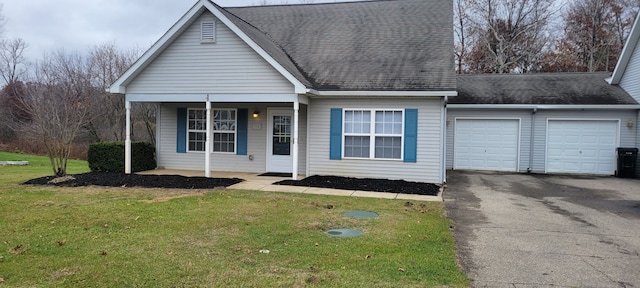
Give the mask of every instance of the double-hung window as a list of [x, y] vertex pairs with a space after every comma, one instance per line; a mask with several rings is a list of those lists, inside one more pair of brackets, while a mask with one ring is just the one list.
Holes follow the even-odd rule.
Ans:
[[213, 114], [213, 152], [235, 153], [236, 133], [237, 131], [236, 126], [237, 111], [234, 109], [216, 109], [212, 110]]
[[359, 109], [357, 110], [345, 110], [344, 119], [344, 129], [343, 154], [345, 158], [389, 159], [402, 159], [403, 139], [403, 110], [385, 110]]
[[205, 151], [206, 131], [206, 110], [202, 109], [188, 109], [188, 123], [187, 127], [188, 139], [188, 151], [192, 152], [195, 151]]
[[[213, 152], [231, 153], [235, 153], [236, 149], [236, 119], [237, 111], [234, 109], [212, 109], [212, 118]], [[187, 129], [188, 137], [188, 152], [201, 151], [205, 151], [206, 139], [206, 109], [188, 109], [188, 125]]]

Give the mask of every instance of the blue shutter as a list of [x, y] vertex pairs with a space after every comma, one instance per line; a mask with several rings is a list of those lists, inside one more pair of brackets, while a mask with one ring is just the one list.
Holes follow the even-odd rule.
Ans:
[[341, 160], [342, 144], [342, 108], [331, 108], [330, 117], [330, 160]]
[[247, 155], [248, 130], [248, 109], [237, 109], [237, 123], [236, 127], [237, 131], [236, 130], [237, 136], [237, 148], [236, 155]]
[[404, 150], [404, 162], [410, 162], [414, 163], [417, 162], [417, 143], [418, 109], [405, 109], [405, 113]]
[[187, 108], [178, 108], [177, 111], [177, 148], [177, 153], [186, 153], [187, 137]]

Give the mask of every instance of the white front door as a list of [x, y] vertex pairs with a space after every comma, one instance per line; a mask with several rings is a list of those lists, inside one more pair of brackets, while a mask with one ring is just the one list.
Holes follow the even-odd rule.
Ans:
[[292, 110], [286, 109], [268, 109], [267, 158], [267, 172], [291, 173], [293, 164], [292, 151], [293, 112]]

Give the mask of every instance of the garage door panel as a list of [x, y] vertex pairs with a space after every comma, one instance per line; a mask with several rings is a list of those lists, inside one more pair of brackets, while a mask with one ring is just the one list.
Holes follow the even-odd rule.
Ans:
[[548, 124], [547, 151], [547, 172], [558, 173], [568, 173], [601, 174], [609, 175], [614, 173], [615, 169], [615, 149], [617, 145], [618, 131], [618, 122], [607, 120], [549, 120]]
[[517, 161], [519, 134], [519, 120], [515, 119], [457, 119], [454, 140], [454, 169], [490, 170], [507, 171], [517, 171]]

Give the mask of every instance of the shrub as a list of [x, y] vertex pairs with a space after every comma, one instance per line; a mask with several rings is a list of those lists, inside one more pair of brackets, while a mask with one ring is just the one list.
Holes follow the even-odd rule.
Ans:
[[[88, 147], [87, 160], [91, 171], [98, 172], [125, 172], [125, 146], [124, 142], [102, 142], [92, 144]], [[131, 146], [132, 162], [132, 172], [136, 172], [154, 169], [156, 168], [155, 152], [155, 148], [152, 144], [144, 142], [132, 142]]]

